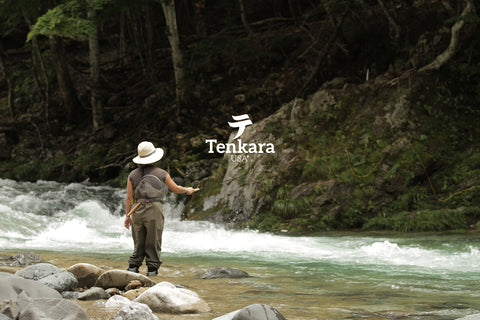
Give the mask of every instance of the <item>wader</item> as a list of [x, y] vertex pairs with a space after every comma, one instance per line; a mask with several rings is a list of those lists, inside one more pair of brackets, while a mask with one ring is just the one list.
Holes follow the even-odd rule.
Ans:
[[142, 167], [142, 179], [138, 186], [135, 188], [134, 197], [136, 203], [141, 202], [142, 204], [131, 217], [132, 221], [132, 235], [134, 242], [134, 251], [128, 261], [130, 265], [141, 266], [144, 258], [146, 258], [146, 264], [149, 270], [158, 270], [162, 262], [160, 258], [162, 241], [162, 237], [164, 225], [164, 214], [161, 202], [164, 198], [166, 185], [156, 176], [149, 174], [145, 175]]

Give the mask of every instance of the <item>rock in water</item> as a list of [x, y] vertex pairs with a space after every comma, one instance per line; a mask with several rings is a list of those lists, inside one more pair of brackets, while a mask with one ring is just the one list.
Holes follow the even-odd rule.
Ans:
[[109, 299], [110, 295], [102, 288], [98, 287], [93, 287], [83, 292], [79, 295], [78, 300], [94, 300]]
[[37, 254], [33, 252], [29, 252], [27, 253], [23, 252], [19, 254], [11, 257], [11, 259], [15, 261], [13, 265], [21, 266], [29, 264], [38, 263], [43, 262], [43, 259]]
[[262, 304], [253, 304], [240, 310], [231, 320], [286, 320], [284, 316], [276, 309], [270, 306]]
[[158, 320], [159, 318], [153, 314], [152, 310], [145, 304], [131, 301], [130, 302], [122, 306], [115, 316], [114, 320]]
[[34, 320], [38, 319], [61, 320], [89, 320], [88, 316], [76, 302], [66, 299], [44, 298], [39, 298], [33, 299], [29, 297], [23, 292], [18, 297], [18, 303], [21, 310], [18, 320]]
[[8, 273], [0, 272], [0, 301], [9, 300], [16, 300], [18, 296], [22, 291], [26, 293], [29, 297], [34, 298], [62, 298], [61, 294], [55, 290], [45, 285], [33, 280], [25, 279], [21, 277]]
[[262, 304], [253, 304], [241, 309], [237, 310], [229, 313], [220, 317], [215, 318], [212, 320], [286, 320], [284, 316], [280, 312], [274, 308], [270, 306]]
[[78, 282], [78, 288], [88, 288], [93, 287], [98, 278], [104, 271], [100, 268], [91, 264], [85, 263], [78, 263], [68, 268], [67, 271], [71, 272], [76, 278]]
[[69, 300], [63, 299], [59, 292], [37, 281], [27, 279], [7, 273], [0, 272], [0, 301], [8, 300], [17, 302], [19, 309], [19, 320], [41, 319], [58, 320], [88, 320], [88, 317], [78, 304]]
[[176, 314], [181, 313], [181, 314], [188, 313], [202, 313], [210, 311], [208, 304], [203, 300], [193, 291], [183, 288], [177, 288], [174, 284], [167, 282], [161, 282], [141, 294], [135, 301], [146, 304], [155, 312], [159, 312]]
[[136, 280], [140, 281], [144, 286], [151, 287], [156, 284], [149, 278], [143, 275], [137, 273], [121, 270], [115, 270], [110, 270], [105, 272], [99, 277], [94, 285], [96, 287], [100, 287], [106, 289], [115, 287], [123, 290], [131, 281]]
[[105, 306], [105, 308], [110, 309], [118, 309], [122, 307], [122, 306], [131, 302], [131, 300], [123, 296], [119, 295], [116, 295], [111, 297], [106, 301]]
[[56, 290], [60, 293], [64, 291], [70, 291], [76, 288], [78, 284], [77, 280], [73, 274], [67, 271], [63, 271], [65, 272], [56, 273], [40, 279], [38, 281]]
[[233, 268], [225, 267], [213, 267], [209, 269], [208, 269], [202, 277], [202, 279], [207, 279], [226, 278], [238, 278], [249, 277], [249, 274], [241, 270]]
[[32, 265], [18, 271], [14, 274], [25, 279], [36, 280], [46, 277], [53, 274], [60, 273], [62, 272], [62, 270], [52, 264], [48, 263], [41, 263], [33, 265]]

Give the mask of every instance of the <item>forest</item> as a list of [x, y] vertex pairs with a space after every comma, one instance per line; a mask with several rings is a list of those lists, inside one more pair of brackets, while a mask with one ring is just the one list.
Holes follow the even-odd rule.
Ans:
[[[364, 228], [409, 231], [464, 229], [476, 229], [480, 214], [479, 184], [480, 38], [478, 4], [471, 0], [162, 0], [0, 0], [0, 178], [14, 180], [104, 183], [123, 187], [139, 142], [148, 139], [167, 151], [161, 166], [188, 183], [201, 184], [221, 180], [228, 164], [208, 152], [205, 138], [227, 141], [231, 131], [226, 124], [233, 115], [248, 114], [257, 122], [275, 113], [293, 100], [311, 102], [319, 90], [327, 90], [338, 99], [331, 109], [313, 112], [298, 120], [309, 127], [308, 132], [285, 127], [267, 126], [270, 133], [299, 148], [305, 161], [297, 161], [295, 171], [279, 174], [272, 185], [259, 190], [262, 212], [249, 212], [239, 224], [267, 230], [313, 231]], [[297, 185], [332, 180], [340, 182], [341, 193], [326, 198], [326, 191], [320, 187], [294, 195]], [[386, 111], [387, 101], [401, 91], [396, 102], [407, 106], [405, 122], [395, 123], [397, 114]], [[195, 166], [206, 166], [208, 175], [196, 180], [190, 173]], [[392, 151], [397, 140], [405, 138], [405, 158]], [[232, 209], [222, 204], [221, 214], [225, 223]], [[361, 180], [370, 167], [381, 171]], [[377, 125], [387, 112], [390, 125]], [[348, 160], [343, 151], [356, 146]], [[206, 219], [204, 212], [188, 218]], [[441, 200], [451, 196], [452, 200], [445, 205]], [[195, 211], [195, 200], [188, 209]]]

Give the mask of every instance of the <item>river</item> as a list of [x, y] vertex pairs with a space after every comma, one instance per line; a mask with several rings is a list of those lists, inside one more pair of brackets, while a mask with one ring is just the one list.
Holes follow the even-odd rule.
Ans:
[[[314, 236], [301, 236], [277, 235], [249, 230], [233, 230], [208, 222], [180, 221], [181, 206], [171, 199], [165, 204], [166, 220], [163, 242], [163, 265], [159, 274], [193, 288], [213, 308], [209, 315], [183, 316], [198, 319], [211, 319], [253, 303], [264, 303], [275, 307], [288, 319], [456, 319], [480, 312], [480, 236], [476, 234], [403, 234], [381, 233], [327, 233]], [[126, 261], [133, 248], [130, 231], [123, 227], [125, 190], [85, 183], [65, 184], [47, 181], [31, 183], [0, 179], [0, 247], [3, 251], [16, 252], [34, 251], [80, 257], [89, 263], [107, 260], [110, 265], [126, 269]], [[251, 278], [239, 279], [199, 280], [199, 273], [213, 266], [224, 266], [242, 269], [250, 274]]]

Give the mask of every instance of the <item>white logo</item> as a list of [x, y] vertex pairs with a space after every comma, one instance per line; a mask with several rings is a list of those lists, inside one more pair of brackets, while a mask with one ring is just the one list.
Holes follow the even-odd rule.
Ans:
[[246, 127], [253, 124], [248, 115], [249, 114], [236, 115], [231, 117], [237, 122], [228, 122], [229, 126], [233, 128], [238, 128], [238, 131], [233, 139], [237, 139], [238, 140], [228, 143], [223, 143], [219, 142], [215, 139], [206, 139], [205, 142], [208, 146], [208, 153], [217, 153], [230, 155], [230, 160], [238, 162], [243, 162], [248, 160], [250, 154], [259, 154], [268, 153], [270, 154], [275, 153], [275, 146], [271, 143], [243, 143], [241, 139], [238, 139], [244, 132]]
[[237, 133], [233, 139], [236, 139], [242, 135], [247, 125], [252, 125], [253, 123], [249, 118], [248, 114], [242, 114], [244, 115], [234, 116], [232, 114], [232, 118], [236, 121], [240, 121], [238, 122], [228, 122], [229, 126], [233, 128], [239, 128], [238, 132]]

